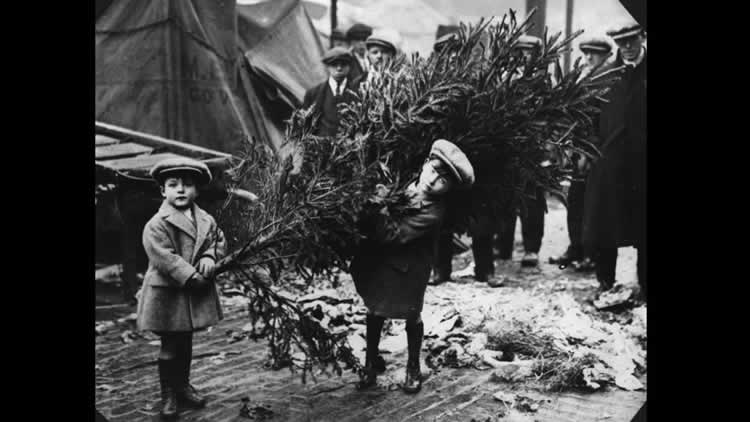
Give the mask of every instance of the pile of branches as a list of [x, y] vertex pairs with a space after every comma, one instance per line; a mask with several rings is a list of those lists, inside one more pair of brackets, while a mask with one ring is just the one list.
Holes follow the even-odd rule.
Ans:
[[[513, 12], [499, 23], [481, 22], [475, 26], [462, 26], [456, 39], [449, 42], [439, 54], [396, 58], [368, 84], [359, 87], [357, 101], [340, 106], [341, 128], [335, 137], [323, 137], [313, 134], [319, 116], [312, 109], [295, 111], [287, 124], [286, 143], [295, 153], [282, 158], [260, 143], [248, 147], [242, 160], [230, 173], [237, 187], [255, 192], [260, 201], [251, 205], [229, 200], [218, 218], [236, 249], [219, 264], [219, 272], [232, 272], [255, 300], [250, 312], [266, 321], [274, 362], [289, 362], [294, 346], [309, 355], [302, 369], [306, 372], [315, 364], [326, 366], [352, 355], [346, 340], [325, 330], [310, 329], [302, 312], [289, 301], [284, 301], [249, 269], [265, 266], [275, 281], [283, 269], [292, 269], [306, 279], [347, 268], [362, 238], [361, 223], [383, 212], [395, 220], [408, 211], [405, 189], [417, 174], [435, 138], [447, 138], [461, 147], [473, 164], [478, 179], [473, 190], [453, 194], [453, 223], [456, 230], [462, 229], [481, 201], [496, 210], [522, 206], [526, 196], [537, 188], [555, 192], [570, 172], [566, 158], [573, 153], [596, 156], [596, 148], [587, 142], [597, 108], [595, 99], [606, 91], [606, 82], [583, 74], [578, 61], [570, 73], [563, 75], [557, 61], [577, 34], [561, 40], [559, 35], [545, 38], [540, 54], [527, 63], [512, 48], [519, 36], [528, 29], [528, 21], [518, 25]], [[384, 185], [387, 195], [372, 200], [377, 185]]]

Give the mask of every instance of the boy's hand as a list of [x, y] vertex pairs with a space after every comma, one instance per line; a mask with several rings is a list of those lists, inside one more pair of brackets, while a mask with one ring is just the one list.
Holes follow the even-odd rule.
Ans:
[[197, 289], [201, 289], [205, 287], [209, 284], [209, 282], [200, 272], [196, 272], [189, 280], [188, 283], [190, 288]]
[[212, 258], [208, 257], [204, 257], [199, 260], [198, 264], [197, 269], [204, 277], [208, 278], [212, 278], [214, 273], [215, 267], [215, 262]]

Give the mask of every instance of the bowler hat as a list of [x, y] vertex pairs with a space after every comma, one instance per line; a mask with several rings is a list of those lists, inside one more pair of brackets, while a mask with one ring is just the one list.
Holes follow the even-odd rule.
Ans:
[[614, 25], [611, 29], [607, 31], [607, 35], [616, 41], [621, 39], [635, 36], [640, 34], [644, 31], [639, 23], [632, 19], [626, 19]]
[[327, 65], [330, 65], [337, 62], [344, 62], [351, 63], [353, 59], [352, 53], [347, 49], [341, 46], [337, 46], [330, 49], [325, 53], [322, 59], [322, 62]]
[[460, 187], [467, 188], [473, 184], [475, 179], [473, 167], [467, 157], [458, 146], [451, 142], [443, 139], [438, 139], [432, 145], [430, 153], [430, 157], [436, 157], [446, 164], [457, 181]]
[[200, 184], [207, 184], [213, 179], [210, 171], [206, 164], [194, 159], [186, 157], [172, 157], [160, 161], [155, 164], [150, 171], [150, 175], [158, 181], [162, 181], [169, 174], [175, 172], [188, 172], [195, 173]]
[[605, 39], [601, 37], [589, 37], [582, 40], [579, 44], [579, 49], [583, 52], [589, 51], [598, 53], [605, 54], [609, 53], [612, 49], [612, 45]]
[[365, 24], [360, 23], [356, 23], [346, 31], [346, 37], [351, 40], [365, 40], [371, 35], [373, 31], [371, 27]]

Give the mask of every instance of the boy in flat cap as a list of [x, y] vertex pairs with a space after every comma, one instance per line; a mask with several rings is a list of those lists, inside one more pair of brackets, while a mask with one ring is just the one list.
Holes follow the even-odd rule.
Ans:
[[151, 175], [158, 182], [164, 200], [159, 210], [147, 223], [143, 232], [143, 246], [150, 261], [145, 275], [137, 312], [138, 329], [152, 331], [161, 337], [161, 347], [158, 364], [162, 404], [161, 415], [165, 418], [177, 417], [178, 407], [200, 408], [206, 405], [204, 400], [189, 383], [193, 332], [215, 324], [223, 317], [216, 286], [212, 278], [216, 263], [225, 253], [225, 240], [213, 217], [195, 204], [199, 186], [207, 184], [211, 179], [211, 173], [204, 163], [189, 158], [179, 157], [161, 161], [152, 168]]
[[346, 90], [356, 90], [356, 83], [348, 76], [354, 59], [352, 54], [348, 49], [341, 47], [334, 47], [326, 52], [322, 60], [326, 66], [329, 76], [326, 81], [312, 88], [305, 93], [303, 104], [304, 109], [314, 105], [314, 112], [320, 113], [320, 120], [315, 130], [317, 135], [328, 136], [335, 136], [338, 130], [339, 122], [338, 103], [353, 101], [354, 95]]
[[587, 251], [592, 251], [596, 264], [596, 275], [602, 290], [609, 289], [615, 285], [616, 264], [619, 247], [634, 246], [637, 250], [637, 272], [642, 298], [646, 300], [646, 187], [647, 103], [646, 99], [647, 61], [646, 50], [643, 44], [645, 38], [641, 25], [629, 19], [606, 33], [614, 39], [618, 47], [618, 53], [612, 66], [617, 67], [625, 66], [625, 72], [604, 97], [599, 118], [597, 146], [602, 154], [591, 166], [587, 179], [584, 206], [583, 242]]
[[360, 23], [355, 23], [346, 31], [346, 37], [355, 59], [352, 63], [352, 67], [350, 77], [354, 79], [358, 78], [368, 70], [370, 65], [367, 58], [365, 41], [372, 33], [372, 29], [370, 26]]
[[[421, 314], [424, 296], [434, 259], [434, 246], [444, 215], [444, 197], [452, 189], [469, 188], [475, 180], [472, 166], [468, 159], [456, 145], [446, 140], [435, 140], [417, 179], [408, 185], [406, 192], [410, 199], [411, 212], [397, 220], [387, 216], [387, 207], [383, 207], [375, 221], [371, 222], [372, 229], [362, 230], [366, 237], [352, 263], [351, 272], [356, 287], [368, 309], [366, 324], [367, 346], [364, 373], [358, 388], [366, 388], [376, 385], [376, 373], [385, 371], [385, 364], [378, 352], [381, 331], [386, 318], [406, 319], [406, 330], [408, 342], [408, 358], [403, 388], [406, 393], [415, 393], [420, 390], [422, 382], [419, 357], [424, 330]], [[378, 204], [379, 195], [375, 195], [374, 203]]]

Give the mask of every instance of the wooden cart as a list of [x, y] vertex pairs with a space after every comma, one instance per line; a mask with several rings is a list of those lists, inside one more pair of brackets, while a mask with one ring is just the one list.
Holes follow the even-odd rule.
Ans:
[[[125, 300], [132, 303], [133, 296], [141, 284], [139, 274], [144, 272], [147, 261], [141, 243], [141, 234], [146, 222], [157, 211], [162, 199], [157, 185], [149, 176], [148, 172], [155, 163], [166, 158], [183, 156], [199, 160], [207, 164], [215, 179], [201, 194], [198, 201], [201, 206], [208, 209], [226, 197], [226, 191], [223, 187], [223, 172], [229, 165], [233, 155], [101, 122], [95, 122], [95, 160], [97, 192], [97, 226], [116, 227], [117, 238], [112, 244], [118, 246], [120, 259]], [[105, 208], [113, 212], [102, 212]], [[103, 243], [96, 248], [103, 247]]]

